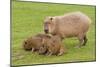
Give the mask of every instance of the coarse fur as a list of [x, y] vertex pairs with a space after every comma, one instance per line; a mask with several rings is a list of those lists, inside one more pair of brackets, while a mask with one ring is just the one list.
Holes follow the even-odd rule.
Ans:
[[61, 38], [58, 36], [51, 36], [47, 34], [38, 34], [34, 36], [28, 38], [24, 41], [23, 46], [25, 50], [32, 50], [32, 52], [36, 51], [40, 54], [45, 54], [50, 56], [51, 55], [62, 55], [64, 53], [64, 49], [63, 45], [61, 41]]
[[50, 36], [45, 34], [37, 34], [37, 35], [27, 38], [23, 43], [23, 48], [26, 50], [32, 50], [34, 53], [34, 51], [38, 51], [42, 45], [43, 43], [42, 39], [45, 38], [43, 39], [50, 38]]
[[50, 55], [48, 56], [55, 55], [62, 55], [65, 51], [65, 49], [63, 43], [61, 42], [61, 38], [58, 36], [51, 36], [51, 38], [47, 39], [46, 41], [45, 39], [43, 46], [40, 48], [39, 53], [41, 54]]
[[72, 37], [77, 37], [78, 38], [80, 42], [78, 46], [79, 47], [86, 44], [87, 43], [87, 39], [86, 34], [89, 28], [89, 26], [91, 22], [90, 18], [88, 16], [81, 12], [70, 12], [72, 13], [68, 13], [61, 16], [47, 17], [46, 18], [44, 21], [44, 31], [47, 35], [48, 33], [54, 35], [59, 35], [62, 39]]

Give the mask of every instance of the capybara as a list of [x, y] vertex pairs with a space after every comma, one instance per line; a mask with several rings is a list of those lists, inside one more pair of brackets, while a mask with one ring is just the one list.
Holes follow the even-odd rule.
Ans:
[[70, 12], [72, 13], [68, 13], [61, 16], [56, 16], [50, 17], [50, 16], [45, 18], [44, 21], [44, 31], [46, 34], [59, 35], [62, 39], [72, 37], [77, 37], [78, 38], [80, 42], [78, 46], [79, 47], [83, 46], [87, 43], [87, 39], [86, 34], [89, 28], [91, 21], [91, 20], [88, 16], [81, 12]]
[[44, 37], [44, 39], [48, 38], [46, 39], [50, 38], [50, 36], [45, 34], [37, 34], [37, 35], [27, 38], [23, 43], [23, 48], [26, 50], [38, 51], [41, 46], [42, 46], [43, 42], [44, 41], [42, 41]]
[[45, 38], [43, 42], [44, 42], [43, 46], [40, 48], [39, 53], [40, 54], [44, 54], [49, 56], [52, 55], [62, 55], [65, 51], [65, 49], [63, 43], [61, 42], [61, 38], [58, 36], [51, 36], [51, 38], [45, 40]]

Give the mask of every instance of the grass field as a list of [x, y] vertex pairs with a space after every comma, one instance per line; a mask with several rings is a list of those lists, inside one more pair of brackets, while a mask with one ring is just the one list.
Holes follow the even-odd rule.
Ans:
[[[30, 2], [20, 2], [12, 1], [12, 18], [11, 23], [12, 29], [11, 27], [12, 32], [11, 48], [11, 59], [12, 65], [23, 65], [38, 64], [55, 63], [71, 62], [86, 61], [92, 61], [96, 60], [95, 53], [96, 46], [95, 41], [95, 10], [95, 6], [89, 6], [75, 5], [59, 4], [42, 3]], [[92, 20], [92, 23], [90, 28], [87, 34], [88, 38], [88, 42], [87, 42], [86, 46], [83, 47], [79, 49], [80, 48], [73, 48], [78, 44], [78, 40], [74, 38], [70, 38], [68, 39], [66, 38], [63, 42], [66, 49], [68, 49], [68, 52], [65, 52], [65, 54], [61, 56], [47, 56], [39, 55], [36, 53], [29, 52], [22, 49], [22, 43], [24, 39], [28, 37], [36, 34], [40, 32], [43, 32], [43, 21], [46, 16], [52, 16], [59, 15], [63, 15], [65, 13], [72, 12], [75, 11], [79, 11], [83, 12], [89, 16]]]

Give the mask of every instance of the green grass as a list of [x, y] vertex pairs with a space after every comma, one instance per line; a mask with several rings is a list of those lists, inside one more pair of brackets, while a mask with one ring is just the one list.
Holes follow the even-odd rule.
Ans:
[[[82, 61], [91, 61], [95, 60], [95, 45], [96, 47], [95, 40], [95, 7], [93, 6], [89, 6], [75, 5], [59, 4], [43, 3], [26, 2], [20, 2], [12, 1], [12, 32], [11, 51], [11, 56], [12, 65], [21, 65], [38, 64], [55, 63], [69, 62]], [[73, 48], [78, 44], [78, 40], [74, 38], [70, 38], [68, 39], [66, 38], [63, 42], [67, 52], [64, 55], [60, 56], [47, 56], [39, 55], [36, 53], [29, 52], [22, 49], [22, 43], [24, 39], [30, 36], [34, 35], [38, 33], [43, 32], [43, 21], [46, 16], [48, 16], [63, 15], [63, 14], [68, 12], [72, 12], [74, 11], [79, 11], [83, 12], [89, 16], [92, 20], [92, 22], [91, 26], [87, 35], [88, 35], [88, 43], [83, 47], [79, 49], [77, 48]]]

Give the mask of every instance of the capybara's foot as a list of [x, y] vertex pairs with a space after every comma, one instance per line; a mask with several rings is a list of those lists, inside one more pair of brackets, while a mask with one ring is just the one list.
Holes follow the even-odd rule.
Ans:
[[62, 46], [58, 54], [58, 56], [62, 56], [60, 55], [64, 54], [65, 50], [64, 46], [63, 48]]
[[76, 48], [81, 48], [83, 46], [78, 45], [76, 46], [74, 47]]
[[58, 56], [60, 56], [64, 54], [62, 53], [58, 53], [57, 57]]
[[53, 53], [48, 52], [44, 55], [49, 56], [53, 55], [51, 54]]

